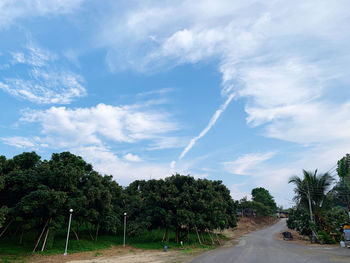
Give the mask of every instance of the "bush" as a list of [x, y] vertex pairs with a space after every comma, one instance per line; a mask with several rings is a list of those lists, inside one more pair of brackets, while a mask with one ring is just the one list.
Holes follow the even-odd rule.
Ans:
[[289, 216], [287, 222], [287, 224], [288, 228], [296, 230], [299, 234], [304, 235], [310, 236], [312, 233], [310, 224], [310, 220], [309, 215], [302, 210], [290, 210]]
[[325, 230], [320, 230], [322, 231], [318, 231], [317, 236], [318, 234], [318, 239], [321, 244], [332, 244], [336, 243], [335, 240], [332, 239], [331, 235], [326, 232]]

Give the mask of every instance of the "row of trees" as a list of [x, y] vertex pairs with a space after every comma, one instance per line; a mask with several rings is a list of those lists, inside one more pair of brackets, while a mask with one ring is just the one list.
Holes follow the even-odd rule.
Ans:
[[175, 239], [176, 242], [182, 241], [191, 230], [196, 231], [200, 242], [198, 232], [209, 231], [209, 233], [215, 229], [223, 229], [236, 226], [236, 213], [234, 203], [227, 188], [223, 185], [221, 181], [212, 181], [204, 179], [195, 180], [193, 177], [176, 174], [163, 180], [136, 181], [130, 184], [125, 190], [125, 194], [126, 198], [125, 202], [126, 208], [129, 212], [131, 221], [128, 229], [129, 233], [136, 235], [143, 229], [155, 229], [160, 227], [165, 229], [164, 235], [164, 239], [168, 240], [168, 232], [169, 228], [173, 228], [176, 234]]
[[177, 174], [163, 180], [135, 181], [124, 189], [112, 180], [112, 176], [102, 176], [80, 157], [67, 152], [52, 155], [52, 159], [42, 161], [40, 156], [33, 152], [27, 152], [6, 160], [5, 156], [0, 156], [0, 237], [9, 233], [18, 237], [19, 243], [23, 243], [23, 233], [34, 232], [37, 239], [34, 244], [34, 252], [41, 243], [43, 250], [47, 239], [52, 241], [57, 231], [67, 226], [68, 211], [71, 207], [74, 211], [74, 221], [72, 230], [78, 240], [81, 230], [88, 231], [90, 238], [97, 240], [99, 233], [116, 233], [122, 229], [122, 215], [125, 210], [128, 214], [128, 234], [133, 235], [139, 234], [143, 231], [160, 228], [164, 228], [164, 239], [167, 240], [169, 228], [176, 232], [175, 241], [184, 240], [190, 231], [195, 231], [200, 239], [198, 232], [206, 231], [210, 232], [215, 229], [222, 229], [236, 226], [236, 208], [229, 191], [220, 181], [203, 180]]
[[235, 202], [237, 209], [237, 210], [243, 217], [246, 216], [255, 216], [264, 217], [273, 216], [276, 214], [277, 208], [276, 202], [268, 190], [265, 189], [260, 187], [261, 188], [254, 188], [251, 193], [252, 197], [252, 200], [250, 201], [247, 200], [247, 197]]
[[93, 225], [96, 240], [99, 231], [114, 232], [121, 226], [120, 215], [122, 211], [122, 188], [109, 176], [102, 176], [92, 169], [91, 165], [86, 163], [83, 159], [68, 152], [53, 154], [50, 161], [41, 161], [41, 157], [33, 152], [20, 154], [8, 160], [2, 155], [0, 161], [0, 176], [3, 186], [0, 192], [0, 204], [3, 212], [2, 223], [4, 227], [0, 235], [4, 234], [10, 226], [19, 236], [19, 244], [23, 242], [23, 234], [34, 230], [38, 232], [35, 250], [43, 235], [48, 236], [49, 232], [53, 238], [55, 230], [61, 229], [67, 223], [67, 212], [70, 208], [74, 209], [75, 234], [78, 239], [79, 228], [83, 226], [90, 231]]
[[296, 229], [301, 235], [309, 235], [312, 241], [319, 241], [325, 243], [332, 243], [340, 240], [342, 236], [342, 228], [345, 224], [350, 223], [349, 218], [347, 213], [350, 208], [350, 155], [348, 154], [337, 162], [337, 167], [338, 181], [328, 173], [318, 174], [317, 170], [313, 172], [303, 170], [303, 177], [294, 176], [290, 178], [289, 182], [295, 185], [295, 194], [296, 207], [290, 211], [289, 218], [287, 222], [289, 228]]

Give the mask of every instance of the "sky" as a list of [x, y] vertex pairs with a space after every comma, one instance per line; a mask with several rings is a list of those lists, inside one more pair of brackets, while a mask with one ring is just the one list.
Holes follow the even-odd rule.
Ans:
[[222, 181], [229, 188], [234, 199], [250, 196], [251, 188], [263, 187], [269, 190], [279, 205], [292, 206], [293, 186], [288, 184], [288, 177], [301, 174], [303, 169], [335, 173], [336, 161], [350, 151], [350, 30], [350, 10], [348, 1], [311, 0], [307, 1], [199, 0], [160, 1], [70, 0], [0, 0], [0, 154], [10, 158], [25, 151], [35, 151], [44, 159], [49, 159], [52, 153], [68, 151], [81, 156], [103, 174], [111, 174], [118, 183], [124, 186], [137, 179], [163, 178], [175, 173], [189, 174], [195, 177]]

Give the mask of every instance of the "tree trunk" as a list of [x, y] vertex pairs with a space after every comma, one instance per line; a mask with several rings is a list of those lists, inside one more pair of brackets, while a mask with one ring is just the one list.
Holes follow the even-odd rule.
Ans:
[[19, 224], [16, 229], [13, 235], [14, 236], [16, 236], [19, 230], [22, 226], [22, 224]]
[[176, 229], [175, 242], [178, 243], [179, 241], [179, 230], [177, 226]]
[[50, 226], [49, 226], [52, 220], [52, 218], [50, 218], [47, 229], [46, 233], [42, 247], [41, 251], [43, 251], [45, 248], [46, 243], [50, 228]]
[[99, 224], [98, 224], [96, 229], [95, 238], [95, 243], [97, 241], [98, 237], [99, 228]]
[[221, 246], [221, 243], [218, 237], [217, 233], [214, 234], [216, 234], [216, 238], [219, 245]]
[[49, 233], [50, 227], [48, 227], [46, 233], [42, 247], [41, 251], [44, 251], [47, 239]]
[[202, 231], [200, 231], [200, 234], [203, 242], [204, 244], [206, 240], [205, 237], [206, 236], [204, 236]]
[[198, 238], [199, 244], [202, 244], [198, 231], [197, 227], [195, 227], [196, 233]]
[[35, 251], [37, 247], [38, 246], [40, 241], [42, 237], [42, 235], [43, 235], [47, 225], [48, 225], [49, 219], [48, 219], [45, 224], [43, 229], [42, 230], [42, 231], [38, 238], [34, 248], [32, 252], [33, 253], [35, 253]]
[[0, 237], [5, 233], [8, 228], [12, 223], [14, 220], [12, 219], [3, 230], [0, 234]]
[[162, 241], [163, 242], [168, 240], [168, 228], [166, 225], [165, 229]]
[[20, 236], [19, 243], [21, 246], [23, 243], [23, 236], [24, 232], [23, 228]]
[[76, 230], [77, 234], [79, 234], [80, 228], [80, 222], [77, 222], [77, 232]]
[[94, 239], [91, 233], [90, 228], [89, 229], [87, 222], [86, 224], [86, 228], [89, 234], [92, 241], [94, 240]]
[[211, 240], [212, 244], [213, 246], [215, 242], [214, 241], [211, 235], [209, 230], [208, 229], [208, 234]]
[[71, 229], [75, 236], [77, 240], [78, 242], [79, 240], [78, 233], [72, 228]]

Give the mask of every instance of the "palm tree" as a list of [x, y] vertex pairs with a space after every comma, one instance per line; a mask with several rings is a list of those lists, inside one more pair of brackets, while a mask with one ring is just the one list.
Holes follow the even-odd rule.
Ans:
[[328, 196], [329, 189], [334, 179], [329, 173], [326, 173], [317, 175], [317, 170], [314, 172], [303, 170], [303, 179], [297, 176], [293, 176], [290, 178], [288, 183], [293, 183], [296, 187], [293, 191], [297, 194], [294, 198], [297, 202], [297, 204], [309, 208], [311, 216], [313, 210], [315, 214], [315, 217], [319, 217], [322, 210], [326, 204], [326, 200]]

